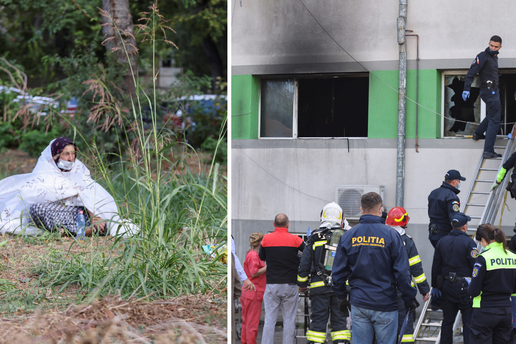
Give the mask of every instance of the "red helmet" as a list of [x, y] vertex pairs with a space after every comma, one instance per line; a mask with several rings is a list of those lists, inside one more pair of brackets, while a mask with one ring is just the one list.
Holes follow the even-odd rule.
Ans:
[[408, 223], [410, 219], [406, 211], [403, 207], [393, 207], [388, 213], [385, 223], [386, 224], [390, 226], [400, 226], [404, 228], [405, 228]]

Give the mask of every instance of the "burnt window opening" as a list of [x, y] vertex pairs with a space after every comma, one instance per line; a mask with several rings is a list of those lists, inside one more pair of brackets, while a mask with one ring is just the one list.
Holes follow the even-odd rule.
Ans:
[[503, 134], [509, 134], [513, 130], [514, 124], [516, 121], [516, 74], [502, 74], [499, 79], [500, 89], [500, 93], [502, 108], [502, 130]]
[[298, 137], [367, 137], [368, 115], [368, 91], [369, 81], [367, 77], [345, 77], [343, 78], [319, 79], [299, 79], [298, 122]]
[[[481, 109], [486, 105], [482, 105], [481, 101], [479, 83], [479, 77], [475, 76], [471, 89], [471, 96], [464, 102], [462, 97], [465, 75], [445, 75], [445, 86], [444, 113], [447, 117], [444, 118], [444, 137], [457, 136], [472, 135], [486, 114]], [[516, 122], [516, 100], [514, 95], [516, 91], [516, 75], [506, 71], [500, 75], [499, 84], [499, 91], [501, 100], [502, 108], [501, 120], [502, 124], [498, 134], [506, 135], [512, 131], [514, 122]]]
[[262, 79], [260, 130], [260, 137], [308, 138], [319, 137], [367, 137], [368, 121], [368, 102], [369, 82], [368, 75], [361, 76], [346, 76], [302, 77], [282, 79]]

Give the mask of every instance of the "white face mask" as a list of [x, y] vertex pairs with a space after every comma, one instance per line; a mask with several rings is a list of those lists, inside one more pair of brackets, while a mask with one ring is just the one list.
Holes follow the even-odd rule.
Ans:
[[57, 167], [66, 171], [68, 171], [72, 169], [74, 162], [72, 162], [60, 159], [58, 163], [57, 162]]

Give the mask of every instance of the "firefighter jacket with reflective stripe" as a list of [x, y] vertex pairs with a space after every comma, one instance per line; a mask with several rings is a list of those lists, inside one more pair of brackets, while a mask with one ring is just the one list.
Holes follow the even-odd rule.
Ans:
[[511, 179], [514, 180], [516, 175], [516, 152], [514, 152], [503, 164], [503, 165], [498, 174], [496, 180], [499, 184], [503, 180], [508, 170], [514, 169], [512, 174]]
[[504, 252], [502, 243], [493, 242], [487, 246], [486, 250], [479, 255], [476, 259], [472, 274], [472, 279], [467, 292], [474, 297], [473, 304], [473, 308], [488, 308], [511, 307], [510, 295], [516, 293], [516, 254], [508, 250]]
[[[318, 291], [333, 293], [331, 286], [325, 286], [324, 277], [317, 272], [322, 270], [316, 267], [315, 264], [324, 263], [324, 259], [325, 251], [324, 247], [327, 243], [327, 239], [326, 235], [330, 230], [326, 228], [320, 228], [313, 232], [310, 237], [303, 252], [298, 270], [297, 282], [300, 287], [307, 287], [310, 282], [311, 293], [314, 288], [319, 288]], [[341, 227], [337, 227], [333, 229], [338, 229]]]
[[354, 306], [372, 310], [392, 312], [398, 310], [397, 297], [397, 288], [402, 294], [403, 300], [407, 303], [413, 301], [417, 290], [411, 286], [408, 257], [399, 233], [394, 229], [382, 223], [380, 216], [370, 215], [362, 215], [358, 224], [343, 234], [339, 243], [333, 265], [333, 289], [336, 295], [340, 299], [346, 298], [346, 279], [351, 287], [350, 296], [350, 303]]
[[267, 267], [266, 284], [295, 284], [297, 279], [296, 277], [299, 264], [298, 251], [303, 251], [305, 246], [304, 242], [299, 236], [288, 233], [288, 228], [277, 227], [275, 231], [264, 236], [260, 246], [259, 257], [262, 261], [266, 261]]
[[410, 236], [403, 234], [401, 238], [405, 246], [407, 254], [409, 260], [410, 272], [414, 281], [415, 281], [418, 288], [421, 294], [424, 295], [430, 291], [430, 287], [425, 275], [420, 257], [416, 246], [414, 242]]

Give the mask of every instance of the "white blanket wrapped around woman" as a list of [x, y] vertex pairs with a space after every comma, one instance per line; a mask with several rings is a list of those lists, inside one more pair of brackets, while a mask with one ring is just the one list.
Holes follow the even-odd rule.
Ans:
[[0, 180], [0, 234], [6, 233], [36, 235], [43, 231], [35, 227], [31, 222], [29, 211], [30, 206], [35, 203], [62, 201], [78, 206], [83, 206], [96, 216], [106, 221], [108, 234], [128, 236], [139, 232], [139, 228], [127, 220], [121, 220], [114, 198], [99, 184], [92, 179], [89, 170], [80, 160], [76, 159], [71, 170], [65, 173], [57, 167], [51, 153], [51, 142], [42, 153], [32, 173], [16, 175]]

